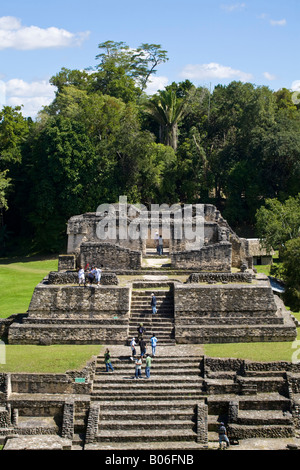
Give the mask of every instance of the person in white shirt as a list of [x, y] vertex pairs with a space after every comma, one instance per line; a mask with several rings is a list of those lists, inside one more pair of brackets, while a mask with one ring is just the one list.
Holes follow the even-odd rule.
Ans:
[[85, 284], [85, 275], [84, 270], [81, 266], [78, 272], [78, 277], [79, 287], [81, 284]]
[[131, 343], [130, 341], [130, 345], [132, 353], [131, 360], [133, 360], [136, 355], [136, 351], [135, 347], [136, 345], [135, 338], [132, 338]]
[[100, 283], [102, 271], [100, 268], [95, 267], [94, 269], [95, 281], [98, 287], [100, 284]]
[[153, 334], [150, 341], [151, 342], [152, 350], [152, 355], [154, 358], [156, 351], [156, 347], [158, 340], [155, 335], [154, 332]]
[[154, 244], [157, 251], [158, 251], [158, 246], [159, 234], [157, 230], [154, 236]]

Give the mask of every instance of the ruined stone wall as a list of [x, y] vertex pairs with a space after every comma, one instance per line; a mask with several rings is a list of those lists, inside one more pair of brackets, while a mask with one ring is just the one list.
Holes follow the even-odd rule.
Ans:
[[[63, 272], [56, 272], [54, 271], [49, 273], [48, 278], [48, 284], [59, 285], [74, 284], [78, 284], [78, 271], [72, 272], [73, 271]], [[106, 286], [111, 285], [118, 285], [119, 283], [118, 279], [115, 273], [108, 273], [106, 272], [101, 275], [101, 284]], [[86, 275], [87, 277], [87, 272]]]
[[296, 326], [290, 314], [284, 307], [278, 297], [274, 296], [268, 281], [255, 281], [251, 283], [201, 284], [196, 284], [175, 285], [174, 294], [175, 324], [175, 339], [177, 343], [190, 344], [249, 342], [274, 341], [294, 341], [297, 336]]
[[253, 275], [249, 272], [227, 273], [210, 273], [203, 272], [199, 273], [191, 273], [186, 282], [189, 283], [221, 283], [219, 282], [226, 283], [249, 282], [249, 283], [253, 282]]
[[[75, 216], [69, 219], [67, 231], [68, 237], [68, 245], [67, 250], [68, 254], [76, 253], [78, 256], [80, 252], [80, 247], [82, 243], [92, 242], [97, 243], [107, 243], [120, 246], [120, 247], [135, 251], [140, 251], [144, 252], [146, 247], [146, 240], [140, 239], [141, 238], [134, 239], [131, 237], [120, 237], [118, 231], [118, 225], [120, 222], [117, 212], [115, 215], [116, 218], [111, 221], [116, 224], [116, 231], [114, 239], [109, 238], [108, 231], [105, 235], [105, 239], [99, 238], [98, 225], [103, 218], [95, 213], [87, 213], [85, 214]], [[129, 225], [132, 220], [129, 218], [122, 221], [125, 227]], [[109, 218], [106, 214], [105, 221], [109, 226]]]
[[175, 252], [171, 254], [171, 267], [177, 269], [194, 269], [204, 271], [231, 272], [231, 267], [232, 251], [230, 242], [221, 242], [216, 244], [205, 246], [200, 250], [196, 251], [191, 251]]
[[48, 285], [41, 282], [35, 289], [29, 307], [28, 312], [29, 318], [57, 318], [67, 315], [72, 315], [76, 318], [93, 317], [102, 317], [117, 315], [128, 315], [130, 306], [130, 287], [101, 286], [98, 288], [86, 288], [77, 286], [55, 285]]
[[239, 316], [252, 315], [256, 314], [262, 316], [270, 315], [275, 313], [277, 309], [272, 291], [267, 283], [257, 283], [249, 285], [243, 284], [211, 285], [176, 285], [174, 293], [175, 315], [176, 319], [182, 315], [186, 315], [191, 314], [200, 316], [209, 314], [213, 316], [217, 315], [222, 316], [238, 315]]
[[16, 322], [11, 325], [8, 332], [8, 343], [13, 344], [93, 344], [110, 343], [123, 344], [128, 332], [128, 327], [131, 293], [131, 287], [107, 286], [84, 287], [63, 285], [49, 285], [46, 281], [39, 284], [35, 289], [28, 310], [28, 315], [23, 318], [21, 323]]
[[88, 263], [100, 266], [100, 265], [111, 270], [130, 269], [134, 270], [141, 268], [142, 260], [142, 253], [139, 251], [133, 251], [115, 244], [91, 242], [83, 243], [80, 248], [80, 263], [83, 267]]

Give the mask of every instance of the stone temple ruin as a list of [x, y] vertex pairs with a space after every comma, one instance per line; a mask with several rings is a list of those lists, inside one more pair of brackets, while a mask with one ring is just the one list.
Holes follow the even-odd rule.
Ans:
[[[213, 205], [203, 205], [201, 216], [201, 239], [181, 236], [182, 210], [172, 212], [167, 208], [151, 214], [159, 234], [163, 231], [164, 251], [162, 257], [157, 254], [149, 220], [139, 208], [130, 205], [125, 214], [116, 204], [103, 211], [71, 217], [67, 225], [68, 241], [67, 254], [59, 256], [58, 271], [52, 272], [36, 286], [27, 313], [5, 319], [0, 326], [10, 344], [89, 344], [110, 345], [115, 372], [106, 374], [102, 357], [93, 357], [82, 371], [69, 371], [64, 374], [0, 374], [0, 433], [6, 448], [27, 448], [38, 446], [32, 436], [47, 436], [48, 448], [105, 449], [205, 449], [217, 441], [217, 422], [225, 421], [232, 442], [239, 442], [247, 437], [274, 438], [295, 438], [299, 429], [300, 365], [289, 363], [258, 363], [235, 359], [208, 358], [198, 353], [199, 345], [207, 343], [273, 342], [294, 341], [297, 336], [296, 323], [278, 296], [274, 295], [268, 278], [254, 272], [247, 240], [238, 237]], [[138, 385], [147, 401], [136, 399], [137, 383], [132, 379], [133, 371], [129, 343], [141, 321], [146, 329], [146, 342], [155, 331], [161, 353], [153, 360], [151, 379]], [[101, 285], [78, 286], [78, 267], [89, 263], [102, 268]], [[195, 235], [199, 218], [195, 207], [191, 206], [189, 227]], [[152, 291], [158, 300], [158, 315], [151, 314], [150, 299]], [[147, 421], [146, 433], [134, 430]], [[123, 236], [129, 233], [143, 236]]]

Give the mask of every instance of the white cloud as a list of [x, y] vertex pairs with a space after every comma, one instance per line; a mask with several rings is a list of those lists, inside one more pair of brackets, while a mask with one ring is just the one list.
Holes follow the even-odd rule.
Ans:
[[300, 80], [297, 80], [293, 82], [291, 88], [292, 91], [300, 91]]
[[12, 79], [6, 82], [2, 81], [0, 83], [0, 106], [6, 105], [14, 107], [17, 106], [22, 106], [22, 113], [25, 117], [29, 117], [35, 118], [42, 107], [50, 104], [53, 100], [55, 96], [55, 92], [56, 88], [47, 81], [43, 80], [31, 82], [30, 83], [20, 79]]
[[276, 80], [276, 76], [272, 74], [271, 74], [268, 72], [264, 72], [263, 74], [266, 79], [270, 81]]
[[198, 64], [194, 65], [190, 64], [185, 67], [180, 74], [183, 78], [193, 80], [221, 79], [238, 79], [244, 82], [251, 80], [253, 78], [252, 74], [246, 73], [239, 70], [236, 70], [228, 66], [224, 66], [220, 64], [216, 63], [210, 63], [208, 64]]
[[287, 22], [286, 19], [278, 20], [272, 20], [271, 18], [270, 23], [273, 26], [286, 26]]
[[155, 94], [158, 90], [162, 90], [167, 86], [169, 81], [167, 77], [163, 76], [154, 76], [156, 77], [152, 77], [146, 89], [146, 93], [149, 95]]
[[51, 27], [44, 29], [37, 26], [22, 26], [21, 21], [14, 17], [0, 17], [0, 50], [11, 48], [21, 50], [27, 50], [63, 47], [77, 46], [81, 45], [83, 41], [87, 39], [90, 33], [88, 32], [72, 33], [64, 29], [60, 29], [55, 27]]
[[230, 12], [237, 10], [241, 10], [247, 7], [245, 3], [237, 3], [235, 4], [222, 4], [221, 7], [222, 9], [227, 11]]

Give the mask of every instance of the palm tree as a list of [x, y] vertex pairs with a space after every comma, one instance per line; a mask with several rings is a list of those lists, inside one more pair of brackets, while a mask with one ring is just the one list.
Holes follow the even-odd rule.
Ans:
[[171, 146], [176, 152], [178, 141], [178, 125], [185, 115], [187, 111], [188, 97], [183, 99], [179, 99], [173, 90], [165, 90], [157, 92], [159, 93], [153, 96], [152, 99], [147, 102], [145, 110], [150, 114], [159, 125], [159, 137], [160, 143]]

